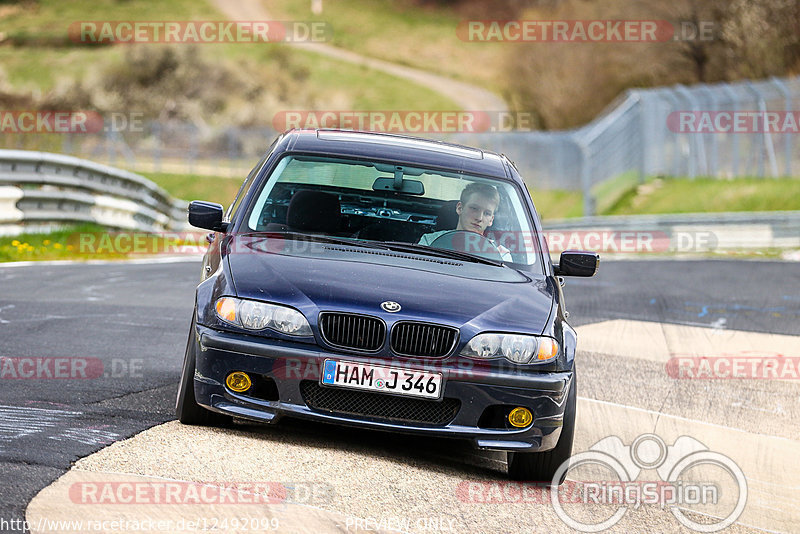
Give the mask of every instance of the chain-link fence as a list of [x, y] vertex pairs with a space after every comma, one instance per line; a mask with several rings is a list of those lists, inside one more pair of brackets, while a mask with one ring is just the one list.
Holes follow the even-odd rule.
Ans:
[[500, 134], [474, 134], [457, 136], [459, 141], [504, 153], [512, 158], [531, 188], [545, 189], [581, 190], [584, 194], [584, 215], [595, 214], [595, 197], [616, 180], [623, 184], [640, 181], [653, 175], [694, 177], [703, 176], [722, 178], [743, 177], [788, 177], [800, 171], [800, 77], [753, 82], [675, 87], [627, 91], [600, 116], [584, 127], [564, 132], [512, 132]]
[[[596, 213], [595, 198], [608, 198], [607, 190], [635, 184], [649, 176], [773, 177], [790, 176], [800, 170], [798, 143], [800, 124], [800, 77], [784, 79], [628, 91], [592, 122], [575, 130], [550, 132], [520, 131], [446, 134], [437, 137], [508, 154], [532, 189], [557, 189], [583, 192], [585, 216]], [[215, 129], [182, 123], [143, 121], [135, 127], [108, 128], [93, 134], [21, 134], [5, 135], [3, 147], [66, 153], [139, 172], [162, 172], [244, 177], [277, 133], [272, 127]]]

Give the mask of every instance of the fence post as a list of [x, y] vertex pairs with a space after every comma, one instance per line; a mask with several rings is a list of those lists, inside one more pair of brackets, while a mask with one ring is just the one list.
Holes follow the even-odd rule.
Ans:
[[[696, 178], [697, 173], [696, 169], [697, 167], [695, 159], [697, 156], [697, 135], [694, 135], [690, 132], [691, 137], [689, 139], [689, 154], [687, 160], [687, 173], [689, 178], [692, 179]], [[690, 111], [694, 112], [698, 111], [695, 102], [691, 93], [685, 86], [678, 84], [675, 89], [684, 99], [687, 103]]]
[[[785, 165], [784, 168], [786, 177], [791, 177], [792, 145], [792, 132], [788, 131], [783, 132], [784, 138]], [[792, 112], [792, 99], [791, 94], [783, 81], [773, 76], [770, 81], [777, 87], [784, 97], [784, 108], [785, 112], [790, 113]]]
[[583, 195], [583, 217], [595, 216], [595, 202], [592, 194], [591, 169], [592, 156], [590, 147], [580, 139], [574, 138], [581, 152], [581, 161], [580, 172], [581, 184]]
[[[739, 159], [740, 139], [740, 135], [734, 133], [729, 137], [732, 137], [733, 143], [731, 154], [732, 158], [731, 166], [732, 170], [732, 177], [739, 177]], [[738, 96], [729, 83], [724, 83], [721, 88], [727, 94], [730, 99], [730, 103], [731, 111], [738, 100]]]
[[648, 151], [652, 143], [652, 130], [650, 106], [646, 105], [647, 99], [642, 98], [642, 93], [639, 91], [632, 91], [632, 96], [635, 100], [637, 104], [639, 112], [639, 125], [640, 131], [639, 140], [640, 144], [639, 173], [639, 184], [645, 183]]
[[[749, 80], [744, 86], [756, 97], [757, 108], [761, 116], [761, 124], [762, 132], [755, 132], [760, 142], [756, 152], [758, 177], [762, 179], [765, 175], [764, 156], [763, 152], [766, 148], [766, 144], [767, 140], [766, 136], [766, 132], [763, 124], [766, 110], [765, 102], [760, 92]], [[758, 125], [760, 121], [756, 120], [754, 124]]]
[[[680, 164], [679, 131], [674, 131], [670, 130], [673, 143], [671, 154], [672, 158], [672, 176], [677, 177], [680, 173]], [[664, 88], [659, 92], [669, 101], [670, 113], [667, 113], [667, 118], [671, 112], [679, 112], [678, 98], [673, 94], [673, 90], [669, 88]], [[666, 162], [666, 158], [664, 158], [664, 169], [666, 170], [667, 166]], [[663, 154], [666, 154], [666, 147], [662, 147]]]
[[162, 167], [161, 163], [162, 157], [162, 141], [161, 123], [157, 121], [154, 121], [150, 123], [153, 131], [153, 135], [155, 140], [154, 149], [154, 171], [158, 173], [162, 172]]
[[[719, 168], [718, 163], [718, 140], [719, 132], [710, 132], [710, 139], [711, 143], [710, 150], [710, 164], [708, 168], [708, 174], [714, 177], [718, 177]], [[710, 111], [718, 112], [719, 111], [716, 98], [715, 93], [709, 86], [701, 86], [704, 92], [707, 94], [711, 109]]]

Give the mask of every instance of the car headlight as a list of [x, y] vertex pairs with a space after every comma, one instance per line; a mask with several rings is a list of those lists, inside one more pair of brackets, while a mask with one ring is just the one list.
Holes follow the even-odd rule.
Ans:
[[557, 356], [559, 349], [558, 343], [550, 337], [494, 333], [483, 333], [472, 338], [465, 346], [461, 352], [462, 356], [471, 358], [488, 359], [500, 357], [504, 357], [511, 362], [521, 364], [551, 360]]
[[297, 336], [310, 336], [312, 332], [309, 324], [305, 317], [298, 311], [292, 308], [249, 300], [238, 299], [231, 297], [222, 297], [216, 301], [216, 312], [219, 319], [227, 323], [250, 330], [262, 330], [266, 328], [272, 329], [285, 334]]

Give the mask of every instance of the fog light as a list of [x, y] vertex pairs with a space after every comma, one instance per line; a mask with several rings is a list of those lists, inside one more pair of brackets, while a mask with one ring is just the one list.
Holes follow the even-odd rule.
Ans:
[[250, 377], [246, 373], [237, 371], [229, 374], [226, 379], [226, 384], [228, 388], [235, 392], [240, 393], [247, 391], [251, 387], [252, 383]]
[[521, 407], [517, 407], [510, 412], [508, 416], [508, 420], [511, 425], [518, 428], [522, 428], [528, 426], [532, 422], [533, 418], [532, 413], [527, 408]]

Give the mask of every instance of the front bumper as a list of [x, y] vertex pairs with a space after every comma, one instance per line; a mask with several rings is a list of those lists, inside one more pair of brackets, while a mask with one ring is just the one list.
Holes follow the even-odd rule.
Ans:
[[[304, 399], [300, 384], [305, 380], [319, 381], [321, 365], [326, 357], [376, 364], [374, 359], [322, 350], [319, 346], [222, 332], [198, 325], [196, 341], [195, 397], [198, 403], [211, 410], [242, 418], [270, 423], [278, 422], [282, 415], [388, 431], [467, 439], [478, 449], [536, 452], [552, 449], [558, 441], [561, 431], [568, 392], [573, 382], [573, 371], [525, 374], [467, 371], [435, 362], [445, 374], [444, 398], [459, 399], [460, 406], [454, 418], [445, 424], [438, 425], [392, 420], [380, 417], [339, 413], [310, 408]], [[274, 380], [277, 390], [274, 401], [233, 392], [225, 386], [225, 377], [234, 370]], [[484, 422], [487, 409], [498, 405], [527, 407], [534, 415], [534, 423], [523, 429], [488, 427]], [[399, 360], [386, 361], [386, 365], [395, 365]]]

